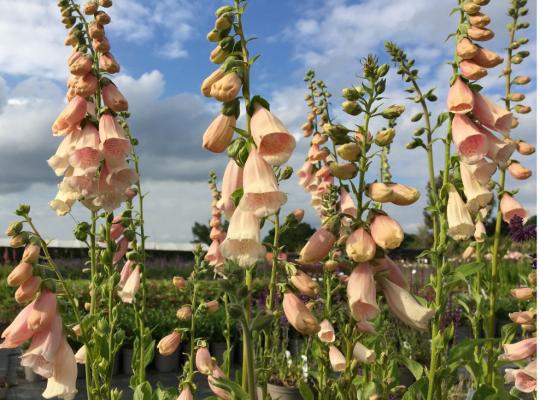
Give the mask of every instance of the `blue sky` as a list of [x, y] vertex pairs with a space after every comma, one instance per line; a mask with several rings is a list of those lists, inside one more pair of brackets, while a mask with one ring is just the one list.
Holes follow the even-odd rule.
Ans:
[[[215, 9], [225, 3], [220, 1], [157, 0], [113, 0], [112, 22], [107, 29], [113, 52], [123, 69], [115, 81], [129, 100], [132, 113], [132, 129], [139, 138], [143, 165], [143, 183], [149, 192], [147, 200], [148, 229], [154, 241], [187, 241], [191, 239], [190, 227], [195, 220], [203, 221], [208, 217], [210, 200], [206, 183], [207, 171], [213, 167], [221, 175], [226, 156], [210, 154], [199, 147], [202, 133], [217, 111], [219, 105], [199, 95], [200, 82], [216, 67], [207, 60], [213, 45], [206, 41], [206, 34], [213, 25]], [[392, 40], [404, 47], [417, 61], [426, 88], [437, 86], [440, 100], [433, 111], [443, 110], [449, 73], [445, 62], [451, 56], [452, 42], [443, 42], [447, 34], [455, 29], [456, 19], [447, 15], [456, 2], [449, 0], [284, 0], [280, 1], [250, 0], [245, 18], [245, 31], [258, 39], [250, 43], [252, 55], [262, 55], [253, 69], [252, 92], [271, 100], [273, 110], [294, 133], [299, 133], [307, 112], [303, 75], [312, 66], [334, 94], [332, 113], [338, 120], [351, 123], [339, 110], [341, 88], [355, 83], [360, 59], [372, 51], [387, 60], [382, 52], [384, 40]], [[44, 162], [55, 150], [58, 140], [51, 135], [50, 126], [63, 106], [69, 49], [63, 46], [65, 31], [60, 22], [54, 0], [0, 0], [0, 225], [7, 225], [18, 203], [25, 201], [32, 205], [36, 220], [48, 236], [69, 240], [71, 229], [70, 217], [59, 219], [46, 205], [54, 195], [57, 179]], [[418, 111], [408, 103], [391, 155], [395, 180], [424, 189], [427, 180], [424, 155], [419, 151], [412, 152], [404, 149], [411, 136], [412, 126], [407, 120]], [[491, 26], [497, 37], [484, 45], [501, 53], [505, 46], [506, 2], [493, 2], [483, 10], [492, 17]], [[412, 233], [422, 221], [421, 213], [425, 200], [423, 196], [418, 203], [407, 209], [394, 207], [389, 210]], [[309, 196], [299, 189], [293, 180], [283, 187], [289, 195], [287, 210], [297, 207], [306, 208], [308, 221], [315, 225], [317, 221], [309, 206]], [[536, 208], [536, 176], [527, 182], [510, 181], [512, 187], [521, 187], [520, 199], [531, 210]], [[533, 55], [515, 70], [536, 77], [536, 30], [528, 29], [526, 35], [531, 41], [527, 48]], [[404, 102], [403, 84], [392, 69], [388, 76], [388, 103]], [[536, 142], [536, 121], [533, 113], [523, 118], [515, 136]], [[494, 69], [483, 82], [487, 93], [496, 97], [502, 92], [502, 83], [496, 79], [501, 69]], [[290, 164], [299, 168], [307, 150], [307, 141], [301, 138]], [[536, 109], [536, 87], [530, 84], [524, 91], [528, 96], [526, 103]], [[536, 27], [536, 2], [531, 0], [529, 22]], [[536, 160], [534, 156], [521, 161], [535, 170]], [[74, 212], [75, 218], [86, 218], [86, 212], [79, 208]]]

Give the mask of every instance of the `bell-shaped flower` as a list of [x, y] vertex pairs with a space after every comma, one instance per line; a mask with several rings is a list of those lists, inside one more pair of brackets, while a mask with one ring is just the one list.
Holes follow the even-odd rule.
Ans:
[[250, 211], [260, 218], [269, 216], [277, 212], [282, 205], [286, 202], [287, 196], [279, 190], [276, 178], [271, 166], [264, 160], [256, 149], [252, 149], [245, 164], [243, 176], [243, 183], [244, 193], [239, 205], [243, 211]]
[[52, 131], [54, 135], [64, 135], [74, 133], [80, 131], [80, 124], [86, 113], [87, 107], [87, 103], [83, 96], [75, 96], [57, 118], [53, 124]]
[[309, 239], [300, 252], [298, 261], [302, 264], [313, 264], [321, 261], [328, 255], [336, 240], [334, 234], [324, 227], [317, 230]]
[[29, 349], [25, 351], [21, 357], [21, 365], [32, 369], [37, 374], [47, 378], [52, 377], [54, 370], [54, 365], [55, 357], [59, 349], [63, 336], [63, 330], [62, 319], [58, 313], [48, 328], [37, 333], [33, 336]]
[[512, 124], [513, 117], [512, 112], [507, 110], [507, 109], [496, 104], [487, 98], [478, 93], [474, 93], [474, 105], [473, 112], [476, 117], [482, 124], [488, 128], [499, 132], [508, 137]]
[[57, 149], [56, 153], [47, 160], [47, 163], [57, 176], [61, 176], [65, 174], [66, 171], [69, 166], [69, 157], [73, 151], [74, 143], [78, 140], [79, 132], [74, 132], [65, 136], [60, 144]]
[[77, 376], [77, 366], [74, 354], [70, 346], [65, 337], [63, 337], [55, 357], [53, 375], [48, 379], [46, 387], [42, 395], [45, 399], [49, 399], [57, 397], [66, 400], [73, 400], [77, 392], [76, 386]]
[[122, 289], [133, 272], [135, 262], [130, 260], [127, 260], [124, 264], [124, 265], [120, 273], [120, 279], [118, 285], [119, 288]]
[[255, 263], [264, 256], [265, 250], [264, 246], [260, 242], [260, 220], [251, 212], [242, 210], [237, 208], [231, 218], [226, 237], [224, 241], [220, 246], [221, 253], [225, 258], [233, 260], [243, 267], [247, 267]]
[[346, 253], [350, 259], [356, 262], [363, 262], [371, 260], [375, 255], [376, 249], [376, 245], [373, 239], [369, 233], [363, 228], [358, 228], [348, 236], [346, 243]]
[[211, 97], [211, 91], [212, 85], [222, 78], [225, 74], [225, 70], [222, 68], [218, 68], [209, 76], [204, 80], [201, 86], [201, 93], [206, 97]]
[[100, 148], [100, 143], [99, 132], [92, 123], [87, 123], [77, 137], [77, 139], [73, 144], [73, 148], [68, 159], [70, 165], [79, 171], [78, 175], [93, 175], [97, 170], [103, 157]]
[[114, 57], [110, 52], [106, 52], [106, 53], [101, 54], [99, 58], [99, 68], [106, 72], [110, 74], [114, 74], [119, 72], [120, 70], [120, 66], [119, 64]]
[[495, 67], [500, 64], [505, 60], [496, 53], [488, 49], [479, 47], [477, 52], [471, 60], [473, 62], [482, 67], [487, 68], [491, 68]]
[[228, 116], [221, 114], [215, 118], [208, 127], [203, 135], [203, 142], [202, 147], [214, 153], [220, 153], [226, 150], [230, 144], [234, 133], [234, 128], [236, 125], [236, 116]]
[[283, 309], [288, 322], [299, 332], [305, 335], [315, 334], [314, 333], [319, 333], [320, 327], [318, 322], [311, 312], [301, 300], [292, 292], [286, 292], [283, 297]]
[[199, 347], [196, 352], [196, 356], [195, 361], [196, 367], [199, 372], [206, 375], [211, 375], [213, 371], [216, 366], [216, 361], [212, 358], [208, 349], [205, 345], [204, 347]]
[[113, 83], [109, 83], [102, 88], [102, 95], [105, 105], [110, 109], [115, 112], [123, 112], [128, 111], [128, 102], [122, 94], [118, 89]]
[[528, 216], [528, 213], [524, 207], [513, 197], [509, 194], [505, 192], [502, 197], [500, 201], [500, 209], [502, 213], [503, 220], [508, 223], [509, 223], [512, 218], [516, 215], [520, 217], [524, 220], [526, 220]]
[[518, 342], [514, 343], [503, 344], [504, 353], [498, 357], [500, 360], [511, 361], [518, 361], [523, 360], [532, 356], [536, 354], [537, 338], [535, 337], [524, 339]]
[[129, 276], [124, 285], [118, 292], [119, 297], [121, 298], [122, 302], [132, 304], [139, 289], [140, 285], [140, 267], [138, 263]]
[[16, 287], [21, 285], [33, 276], [33, 264], [23, 261], [14, 268], [10, 273], [7, 278], [7, 282], [8, 286], [12, 287]]
[[469, 87], [458, 75], [457, 77], [449, 90], [447, 101], [447, 109], [451, 112], [457, 114], [465, 114], [473, 110], [474, 102], [474, 96], [471, 89]]
[[219, 266], [223, 264], [224, 263], [224, 259], [221, 253], [220, 248], [220, 242], [217, 240], [212, 240], [212, 242], [210, 246], [209, 247], [204, 259], [212, 266]]
[[474, 237], [476, 242], [481, 243], [485, 242], [486, 233], [486, 229], [484, 223], [481, 221], [477, 221], [475, 225]]
[[295, 275], [291, 276], [290, 279], [291, 284], [303, 294], [307, 296], [314, 297], [319, 293], [319, 285], [308, 275], [304, 272], [298, 269]]
[[460, 195], [453, 185], [449, 185], [448, 192], [447, 212], [448, 228], [448, 235], [455, 240], [465, 240], [471, 237], [474, 233], [475, 227], [468, 210]]
[[329, 360], [333, 371], [337, 372], [341, 372], [345, 370], [346, 368], [346, 361], [345, 357], [342, 353], [336, 346], [330, 344], [329, 349]]
[[86, 345], [84, 345], [79, 348], [79, 349], [75, 354], [75, 359], [78, 364], [86, 364], [87, 356], [87, 349]]
[[517, 143], [517, 150], [520, 154], [525, 155], [530, 155], [535, 153], [535, 147], [532, 145], [520, 139]]
[[217, 381], [217, 379], [221, 378], [225, 378], [224, 372], [217, 366], [215, 366], [211, 373], [208, 377], [208, 385], [211, 390], [219, 399], [224, 400], [231, 400], [231, 395], [227, 391], [215, 385]]
[[488, 148], [487, 153], [487, 157], [497, 163], [501, 166], [505, 166], [516, 148], [515, 144], [502, 141], [486, 129], [482, 128], [483, 133], [484, 133], [487, 140]]
[[373, 274], [381, 274], [387, 279], [397, 285], [405, 289], [409, 290], [409, 285], [406, 278], [398, 264], [397, 264], [391, 259], [387, 256], [384, 256], [383, 258], [375, 260], [373, 268]]
[[393, 314], [405, 324], [415, 329], [422, 331], [427, 331], [429, 326], [429, 322], [435, 314], [434, 310], [425, 307], [419, 304], [415, 298], [406, 290], [388, 280], [383, 278], [381, 281], [385, 298], [388, 305]]
[[42, 281], [41, 277], [37, 276], [32, 276], [20, 285], [15, 294], [15, 300], [20, 304], [25, 303], [33, 299], [38, 292], [41, 285]]
[[131, 144], [124, 130], [116, 119], [110, 114], [106, 113], [101, 116], [99, 122], [99, 135], [101, 148], [104, 157], [108, 164], [109, 172], [113, 173], [117, 165], [121, 165], [125, 162], [125, 158], [131, 149]]
[[536, 367], [537, 359], [533, 360], [523, 368], [516, 370], [514, 377], [515, 388], [519, 391], [523, 393], [532, 393], [536, 391], [537, 381], [537, 371]]
[[333, 327], [329, 320], [325, 319], [320, 323], [320, 330], [317, 335], [322, 342], [327, 343], [333, 343], [335, 340], [335, 332]]
[[342, 187], [340, 193], [340, 212], [355, 218], [357, 214], [357, 208], [353, 199], [351, 195], [345, 188], [346, 187]]
[[193, 400], [193, 395], [190, 386], [184, 386], [181, 390], [181, 391], [177, 399], [175, 400]]
[[476, 213], [479, 209], [484, 207], [491, 203], [493, 199], [493, 193], [475, 179], [473, 175], [464, 163], [460, 161], [460, 171], [465, 195], [467, 199], [467, 206], [471, 213]]
[[470, 80], [479, 80], [487, 75], [487, 69], [482, 67], [470, 60], [462, 60], [459, 64], [460, 71], [463, 77]]
[[404, 233], [399, 223], [389, 216], [382, 214], [376, 214], [371, 223], [370, 230], [371, 236], [376, 244], [383, 249], [394, 249], [400, 246], [404, 238]]
[[414, 203], [418, 200], [420, 196], [420, 192], [416, 188], [409, 186], [401, 184], [391, 184], [388, 186], [392, 189], [393, 195], [390, 201], [394, 204], [402, 206], [410, 205]]
[[491, 178], [497, 169], [497, 163], [493, 162], [489, 162], [484, 159], [482, 159], [474, 164], [462, 163], [466, 169], [467, 168], [474, 178], [476, 180], [482, 185], [486, 185], [490, 182]]
[[534, 322], [535, 312], [531, 311], [521, 311], [517, 312], [514, 312], [509, 314], [509, 318], [515, 323], [523, 325], [524, 324], [528, 324], [532, 322]]
[[356, 342], [353, 349], [353, 357], [360, 362], [366, 364], [370, 364], [376, 361], [376, 355], [375, 351], [366, 347], [361, 343], [360, 342]]
[[187, 321], [191, 320], [192, 316], [192, 310], [190, 305], [186, 305], [181, 307], [177, 310], [176, 315], [177, 319], [178, 319], [182, 321]]
[[350, 276], [347, 285], [347, 293], [348, 301], [352, 316], [355, 320], [360, 321], [366, 319], [370, 320], [375, 318], [380, 311], [376, 300], [376, 284], [374, 278], [372, 267], [366, 263], [360, 263], [355, 267]]
[[254, 108], [255, 110], [251, 118], [250, 123], [251, 133], [257, 147], [259, 153], [268, 164], [278, 166], [284, 164], [290, 157], [296, 146], [296, 142], [294, 138], [280, 120], [267, 109], [259, 104], [256, 104]]
[[233, 159], [230, 159], [225, 169], [222, 184], [222, 189], [221, 198], [217, 206], [223, 211], [225, 218], [230, 219], [232, 216], [236, 208], [232, 195], [237, 189], [242, 188], [243, 178], [243, 169], [237, 165]]
[[70, 74], [81, 76], [85, 75], [90, 72], [91, 72], [92, 68], [93, 62], [92, 58], [88, 55], [78, 51], [74, 51], [68, 59], [68, 66]]
[[472, 164], [477, 162], [483, 158], [487, 154], [488, 148], [488, 143], [485, 135], [476, 124], [473, 123], [467, 116], [460, 114], [455, 114], [452, 121], [452, 139], [462, 160]]
[[157, 346], [159, 353], [164, 356], [168, 356], [174, 353], [178, 348], [180, 344], [182, 337], [181, 333], [176, 330], [161, 339]]
[[356, 328], [358, 331], [362, 333], [375, 334], [375, 328], [372, 322], [371, 322], [367, 320], [362, 320], [356, 323]]
[[85, 98], [94, 95], [97, 89], [98, 83], [97, 77], [91, 72], [83, 76], [77, 77], [73, 80], [72, 88], [75, 96], [80, 96]]
[[472, 43], [470, 39], [466, 37], [464, 37], [457, 43], [456, 48], [456, 52], [459, 57], [464, 60], [466, 60], [470, 59], [474, 57], [478, 49], [476, 45]]
[[367, 194], [369, 198], [376, 202], [383, 203], [387, 202], [392, 201], [394, 193], [390, 185], [385, 183], [375, 182], [367, 185]]
[[515, 298], [520, 301], [527, 301], [532, 299], [535, 297], [535, 293], [534, 289], [527, 287], [522, 287], [518, 288], [515, 288], [511, 290], [511, 296]]

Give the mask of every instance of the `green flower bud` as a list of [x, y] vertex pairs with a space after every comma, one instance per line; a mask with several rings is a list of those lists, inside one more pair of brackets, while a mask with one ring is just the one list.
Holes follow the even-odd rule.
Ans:
[[10, 224], [6, 230], [5, 234], [10, 237], [16, 236], [17, 235], [21, 232], [23, 227], [23, 223], [19, 221], [20, 222], [15, 222]]
[[388, 64], [384, 64], [380, 66], [377, 71], [377, 75], [379, 79], [383, 77], [388, 73], [390, 67]]
[[529, 41], [529, 39], [527, 38], [520, 38], [516, 41], [521, 45], [523, 45], [528, 43]]
[[393, 119], [397, 118], [405, 111], [405, 107], [401, 105], [393, 105], [383, 110], [382, 115], [384, 118], [389, 119]]
[[228, 13], [222, 13], [217, 19], [215, 23], [215, 29], [219, 31], [227, 29], [231, 27], [233, 19], [232, 14]]
[[359, 157], [362, 150], [360, 145], [356, 143], [347, 143], [338, 147], [337, 152], [338, 155], [343, 159], [349, 161], [354, 161], [358, 160]]
[[290, 166], [286, 166], [286, 168], [281, 172], [280, 176], [280, 180], [285, 180], [289, 179], [292, 175], [293, 171], [293, 168]]
[[526, 76], [516, 76], [511, 83], [521, 85], [527, 84], [531, 81], [530, 77]]
[[389, 128], [378, 132], [375, 136], [375, 137], [374, 141], [377, 145], [382, 147], [391, 144], [395, 136], [395, 131], [393, 128]]
[[227, 36], [219, 42], [219, 45], [225, 52], [230, 53], [233, 49], [235, 42], [233, 37]]
[[331, 170], [332, 175], [339, 179], [345, 180], [354, 178], [358, 171], [356, 164], [352, 163], [334, 163], [329, 163], [330, 172]]
[[515, 108], [514, 108], [517, 113], [522, 114], [526, 114], [531, 112], [531, 107], [522, 105], [516, 105]]
[[215, 15], [217, 18], [221, 16], [223, 14], [228, 13], [234, 11], [234, 7], [232, 6], [222, 6], [216, 10]]
[[354, 88], [344, 88], [342, 91], [342, 97], [343, 97], [347, 100], [351, 101], [355, 101], [359, 99], [361, 96], [361, 94]]
[[415, 131], [413, 132], [413, 136], [420, 136], [425, 132], [425, 128], [423, 127], [422, 127], [415, 129]]
[[29, 242], [29, 236], [28, 232], [21, 232], [20, 234], [16, 235], [11, 238], [9, 243], [10, 247], [17, 248], [21, 247], [25, 245]]
[[360, 114], [361, 110], [361, 108], [359, 104], [355, 101], [346, 101], [342, 103], [342, 105], [343, 111], [350, 115], [351, 115], [355, 116]]
[[81, 222], [79, 223], [78, 223], [74, 230], [74, 235], [77, 240], [82, 241], [86, 241], [88, 234], [90, 230], [90, 225], [86, 222]]
[[416, 114], [411, 117], [411, 122], [417, 122], [422, 118], [423, 114], [420, 112]]
[[26, 216], [27, 216], [30, 211], [30, 205], [26, 204], [20, 204], [16, 211], [15, 212], [16, 215], [25, 217]]

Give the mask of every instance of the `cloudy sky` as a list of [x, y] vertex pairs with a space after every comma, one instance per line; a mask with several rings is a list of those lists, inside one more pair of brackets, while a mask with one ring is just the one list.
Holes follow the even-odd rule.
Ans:
[[[200, 145], [203, 132], [218, 110], [216, 103], [199, 95], [200, 82], [216, 67], [208, 61], [208, 53], [214, 47], [204, 39], [213, 24], [213, 11], [224, 2], [209, 0], [195, 2], [183, 0], [114, 0], [111, 25], [107, 27], [113, 53], [123, 66], [115, 82], [130, 102], [132, 132], [140, 139], [143, 185], [148, 194], [146, 204], [147, 228], [152, 241], [185, 242], [191, 240], [192, 222], [208, 219], [210, 202], [206, 180], [209, 169], [215, 169], [221, 175], [227, 156], [205, 152]], [[341, 88], [357, 82], [360, 59], [373, 52], [386, 62], [388, 57], [382, 52], [384, 40], [394, 40], [419, 64], [424, 88], [438, 87], [440, 101], [434, 112], [443, 109], [449, 71], [446, 62], [452, 55], [451, 41], [445, 43], [446, 34], [455, 31], [456, 17], [447, 16], [456, 2], [449, 0], [289, 0], [274, 1], [251, 0], [246, 13], [245, 31], [258, 39], [251, 43], [251, 53], [263, 55], [253, 68], [252, 92], [270, 100], [273, 111], [300, 140], [291, 162], [294, 168], [301, 166], [309, 143], [298, 134], [308, 112], [303, 99], [306, 92], [303, 79], [306, 69], [313, 68], [334, 94], [332, 116], [340, 120], [344, 116], [339, 110]], [[45, 162], [58, 146], [58, 139], [52, 137], [50, 126], [65, 104], [66, 61], [70, 50], [63, 45], [65, 31], [59, 20], [59, 13], [54, 0], [0, 0], [0, 226], [6, 226], [12, 219], [13, 211], [21, 201], [31, 204], [35, 220], [47, 238], [70, 239], [73, 222], [69, 216], [58, 218], [46, 205], [56, 192], [57, 178]], [[408, 103], [390, 156], [394, 179], [424, 189], [427, 178], [425, 156], [421, 150], [406, 151], [403, 146], [410, 140], [412, 129], [409, 118], [418, 111]], [[506, 44], [504, 1], [494, 1], [482, 10], [493, 18], [491, 27], [498, 35], [486, 46], [501, 53]], [[388, 209], [410, 233], [423, 221], [421, 214], [425, 203], [425, 195], [413, 207]], [[306, 208], [308, 222], [318, 223], [309, 206], [309, 197], [292, 180], [283, 187], [289, 195], [287, 209]], [[534, 214], [536, 207], [536, 176], [525, 183], [509, 180], [509, 187], [521, 189], [519, 198]], [[536, 79], [536, 30], [531, 28], [525, 34], [531, 39], [528, 49], [533, 55], [515, 69]], [[536, 139], [535, 112], [523, 118], [515, 136], [534, 143]], [[388, 75], [388, 104], [403, 101], [403, 85], [393, 70]], [[483, 82], [487, 93], [497, 97], [503, 89], [497, 68]], [[536, 90], [535, 85], [526, 86], [527, 104], [536, 109]], [[536, 1], [530, 1], [530, 23], [536, 27]], [[74, 218], [86, 219], [89, 213], [79, 206], [74, 212]], [[522, 162], [535, 170], [536, 159], [533, 155]]]

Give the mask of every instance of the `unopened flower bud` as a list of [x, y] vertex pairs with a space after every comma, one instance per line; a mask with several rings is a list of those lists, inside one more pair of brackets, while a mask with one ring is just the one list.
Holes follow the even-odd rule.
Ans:
[[99, 24], [104, 25], [110, 23], [111, 19], [109, 15], [105, 12], [104, 11], [100, 11], [95, 14], [95, 19]]
[[328, 261], [324, 262], [323, 266], [325, 270], [332, 272], [336, 270], [338, 266], [338, 262], [335, 260], [326, 260]]
[[384, 118], [389, 119], [393, 119], [397, 118], [405, 111], [405, 107], [401, 105], [393, 105], [383, 110], [382, 115]]
[[359, 144], [355, 143], [347, 143], [338, 147], [337, 152], [339, 156], [345, 160], [350, 161], [357, 161], [362, 150], [361, 146]]
[[5, 234], [10, 237], [12, 237], [17, 235], [20, 233], [21, 233], [23, 226], [22, 222], [18, 221], [18, 222], [11, 223], [6, 230]]
[[395, 136], [395, 131], [393, 128], [389, 128], [378, 132], [375, 136], [374, 140], [377, 145], [383, 147], [388, 145], [391, 144]]
[[520, 85], [528, 84], [531, 80], [529, 76], [517, 76], [513, 79], [512, 83]]
[[186, 286], [186, 281], [183, 277], [175, 276], [174, 278], [173, 276], [172, 282], [175, 287], [180, 290], [184, 289]]
[[514, 109], [517, 113], [522, 114], [526, 114], [531, 112], [531, 107], [522, 105], [516, 105]]
[[20, 204], [16, 211], [15, 212], [16, 215], [21, 216], [26, 216], [30, 211], [30, 205], [26, 204]]
[[217, 300], [213, 300], [208, 302], [205, 304], [208, 314], [212, 314], [218, 311], [219, 309], [219, 303]]
[[355, 101], [359, 99], [360, 97], [360, 93], [354, 88], [344, 88], [342, 91], [342, 97], [349, 101]]
[[300, 208], [298, 208], [292, 211], [294, 212], [290, 213], [292, 214], [297, 222], [299, 223], [303, 220], [304, 216], [304, 210]]
[[105, 8], [107, 8], [112, 6], [112, 0], [99, 0], [99, 5]]
[[105, 32], [103, 27], [102, 25], [97, 23], [98, 22], [93, 22], [91, 23], [90, 23], [88, 28], [89, 30], [89, 36], [93, 39], [101, 39], [105, 36]]
[[214, 48], [210, 54], [210, 60], [212, 63], [219, 64], [223, 63], [228, 56], [230, 54], [224, 50], [220, 45], [219, 45]]
[[80, 336], [82, 332], [80, 324], [76, 324], [76, 325], [72, 327], [72, 329], [76, 336]]
[[225, 30], [230, 28], [232, 24], [232, 15], [229, 13], [224, 13], [218, 17], [215, 23], [215, 29], [219, 31]]
[[91, 304], [87, 302], [85, 304], [84, 302], [84, 307], [85, 311], [89, 312], [91, 308]]
[[281, 172], [280, 176], [280, 180], [285, 180], [289, 179], [292, 175], [293, 171], [293, 168], [290, 166], [286, 166], [284, 170]]
[[182, 336], [181, 332], [175, 331], [161, 339], [157, 346], [158, 350], [161, 355], [166, 356], [173, 354], [178, 348], [181, 342]]
[[343, 111], [348, 114], [354, 116], [359, 115], [361, 111], [361, 108], [359, 104], [355, 101], [350, 101], [348, 100], [342, 103], [342, 105]]
[[529, 273], [527, 277], [527, 279], [530, 285], [535, 286], [536, 286], [537, 282], [537, 276], [536, 272], [532, 271], [534, 272]]
[[517, 150], [520, 154], [525, 155], [530, 155], [535, 153], [535, 147], [528, 143], [524, 141], [520, 140], [517, 144]]
[[97, 2], [93, 1], [88, 1], [83, 7], [83, 11], [85, 15], [92, 15], [96, 13], [98, 9], [98, 5]]
[[17, 248], [24, 246], [28, 241], [29, 238], [27, 232], [23, 232], [17, 235], [16, 235], [11, 238], [9, 243], [10, 247]]
[[187, 305], [185, 305], [178, 309], [176, 315], [177, 318], [182, 321], [187, 321], [191, 319], [192, 317], [192, 313], [191, 306]]
[[463, 4], [462, 8], [464, 12], [470, 15], [475, 14], [479, 11], [481, 7], [478, 5], [470, 1]]
[[353, 163], [334, 163], [336, 162], [328, 164], [331, 171], [332, 175], [339, 179], [346, 180], [351, 179], [355, 177], [358, 171], [358, 167]]

